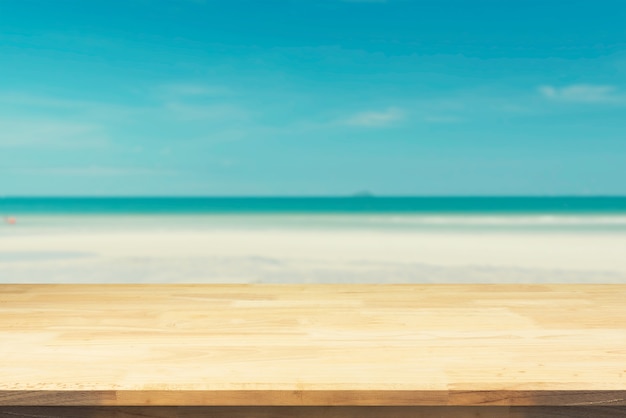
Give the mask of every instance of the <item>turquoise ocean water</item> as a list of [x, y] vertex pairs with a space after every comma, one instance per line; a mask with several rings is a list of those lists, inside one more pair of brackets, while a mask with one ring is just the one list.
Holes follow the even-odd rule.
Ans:
[[0, 197], [0, 216], [16, 218], [15, 232], [101, 228], [123, 229], [128, 228], [181, 228], [186, 229], [213, 228], [305, 228], [336, 229], [340, 228], [441, 231], [514, 231], [605, 232], [626, 233], [626, 197], [156, 197], [76, 198]]
[[209, 214], [254, 213], [359, 214], [455, 214], [459, 215], [520, 214], [591, 215], [614, 214], [626, 215], [626, 197], [292, 197], [158, 197], [150, 198], [130, 197], [108, 198], [14, 198], [0, 198], [0, 212], [6, 214]]
[[22, 198], [0, 198], [0, 282], [134, 282], [351, 283], [419, 283], [496, 282], [529, 283], [547, 282], [580, 283], [597, 282], [626, 283], [626, 267], [623, 256], [626, 246], [626, 197], [339, 197], [317, 198]]

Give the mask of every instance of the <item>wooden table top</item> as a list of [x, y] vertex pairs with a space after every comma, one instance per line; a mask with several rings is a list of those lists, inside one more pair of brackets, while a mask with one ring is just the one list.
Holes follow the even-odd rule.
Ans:
[[626, 405], [626, 285], [22, 285], [4, 284], [0, 286], [0, 405], [397, 405], [509, 405]]

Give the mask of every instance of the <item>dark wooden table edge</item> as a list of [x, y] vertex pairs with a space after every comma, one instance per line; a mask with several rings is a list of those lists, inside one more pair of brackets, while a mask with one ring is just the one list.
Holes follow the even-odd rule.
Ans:
[[495, 406], [518, 407], [544, 407], [626, 406], [626, 390], [447, 390], [287, 390], [173, 390], [0, 390], [0, 406], [81, 406], [85, 407], [120, 406], [163, 406], [174, 406], [178, 407], [193, 406], [212, 406], [249, 407], [280, 406], [291, 407], [342, 406], [413, 407], [424, 406], [433, 407], [470, 406], [474, 407]]

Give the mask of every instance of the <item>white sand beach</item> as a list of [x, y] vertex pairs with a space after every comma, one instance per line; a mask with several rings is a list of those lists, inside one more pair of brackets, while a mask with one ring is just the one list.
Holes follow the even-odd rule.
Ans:
[[25, 233], [0, 234], [0, 283], [86, 282], [99, 283], [193, 282], [204, 283], [281, 283], [300, 282], [313, 283], [508, 283], [564, 282], [577, 283], [626, 283], [626, 234], [618, 233], [492, 232], [471, 232], [367, 229], [255, 228], [192, 229], [171, 227], [158, 229], [137, 228], [109, 230], [102, 228], [94, 230], [74, 230], [64, 233], [36, 230]]

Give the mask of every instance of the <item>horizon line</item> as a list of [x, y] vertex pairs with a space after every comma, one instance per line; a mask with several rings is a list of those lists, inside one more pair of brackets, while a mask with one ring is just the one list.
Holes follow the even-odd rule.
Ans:
[[617, 194], [542, 194], [496, 195], [482, 194], [478, 195], [468, 194], [428, 195], [362, 194], [302, 195], [0, 195], [0, 199], [126, 199], [130, 198], [141, 199], [303, 199], [328, 198], [332, 199], [345, 198], [366, 198], [422, 198], [426, 199], [433, 198], [453, 199], [470, 198], [556, 198], [626, 198], [626, 194], [621, 195]]

